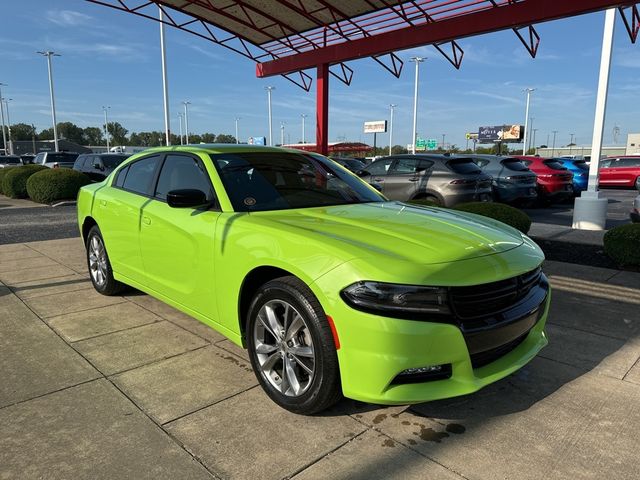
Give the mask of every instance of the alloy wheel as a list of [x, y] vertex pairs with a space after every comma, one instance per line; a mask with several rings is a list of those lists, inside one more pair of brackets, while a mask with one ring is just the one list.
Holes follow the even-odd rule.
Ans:
[[316, 355], [309, 327], [304, 318], [291, 304], [283, 300], [278, 299], [269, 301], [260, 308], [254, 327], [253, 335], [256, 355], [262, 375], [274, 389], [286, 396], [293, 397], [298, 397], [306, 392], [313, 381], [316, 363]]
[[107, 261], [106, 252], [102, 241], [99, 236], [95, 235], [90, 239], [89, 252], [89, 267], [91, 276], [93, 280], [98, 287], [103, 287], [107, 280]]

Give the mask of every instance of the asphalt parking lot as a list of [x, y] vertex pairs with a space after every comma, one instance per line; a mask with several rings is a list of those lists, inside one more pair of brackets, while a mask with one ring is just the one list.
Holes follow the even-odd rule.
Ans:
[[296, 416], [275, 406], [258, 387], [244, 351], [202, 324], [148, 296], [132, 290], [120, 297], [104, 297], [94, 292], [87, 278], [83, 247], [79, 238], [0, 245], [0, 479], [27, 478], [96, 478], [380, 479], [540, 479], [639, 479], [640, 467], [637, 460], [640, 388], [640, 274], [555, 262], [544, 266], [554, 290], [548, 328], [550, 343], [525, 369], [473, 395], [406, 407], [382, 407], [345, 400], [326, 413], [313, 417]]
[[42, 206], [26, 200], [15, 200], [0, 195], [0, 245], [5, 244], [29, 241], [58, 239], [75, 237], [79, 236], [75, 204], [55, 207]]

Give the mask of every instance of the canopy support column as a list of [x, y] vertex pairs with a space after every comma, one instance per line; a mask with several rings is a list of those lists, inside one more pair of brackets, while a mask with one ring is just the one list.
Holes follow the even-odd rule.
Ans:
[[329, 65], [325, 63], [317, 66], [316, 95], [316, 145], [319, 153], [323, 155], [328, 155], [328, 115], [329, 93]]

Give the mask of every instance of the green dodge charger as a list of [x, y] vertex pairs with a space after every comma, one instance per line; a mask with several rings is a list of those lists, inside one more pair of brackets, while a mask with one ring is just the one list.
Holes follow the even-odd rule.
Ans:
[[519, 232], [499, 222], [471, 214], [387, 201], [378, 191], [326, 157], [293, 150], [237, 145], [193, 145], [150, 149], [127, 159], [105, 181], [83, 187], [78, 196], [78, 221], [86, 247], [91, 280], [97, 292], [115, 295], [131, 285], [202, 321], [247, 350], [258, 381], [272, 401], [295, 413], [312, 414], [330, 406], [343, 397], [381, 404], [416, 403], [471, 393], [523, 367], [548, 343], [544, 331], [551, 291], [541, 268], [544, 256], [537, 245]]

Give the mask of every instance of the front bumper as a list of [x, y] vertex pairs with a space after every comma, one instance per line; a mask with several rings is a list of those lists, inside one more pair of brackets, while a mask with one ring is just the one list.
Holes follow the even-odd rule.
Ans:
[[[338, 352], [343, 393], [346, 397], [365, 402], [388, 405], [417, 403], [468, 394], [472, 393], [516, 371], [532, 360], [548, 342], [544, 329], [548, 313], [551, 294], [547, 283], [547, 289], [543, 298], [533, 311], [521, 312], [521, 323], [512, 331], [504, 330], [488, 336], [474, 338], [456, 324], [391, 318], [355, 310], [342, 301], [334, 303], [327, 313], [332, 316], [337, 328], [341, 346]], [[397, 378], [401, 371], [436, 365], [451, 365], [450, 378], [413, 383], [398, 383]], [[473, 354], [469, 354], [471, 349], [478, 350]], [[500, 350], [501, 345], [507, 348]]]

